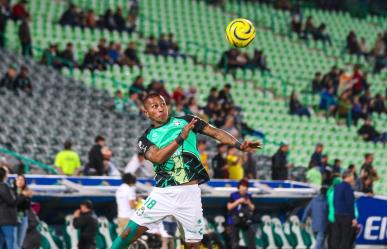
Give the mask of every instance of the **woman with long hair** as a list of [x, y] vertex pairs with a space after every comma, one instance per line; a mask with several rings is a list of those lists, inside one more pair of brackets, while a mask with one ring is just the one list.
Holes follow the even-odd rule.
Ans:
[[17, 227], [17, 241], [18, 248], [22, 248], [23, 243], [24, 241], [28, 226], [28, 218], [27, 214], [31, 206], [31, 202], [32, 192], [28, 187], [25, 176], [23, 175], [19, 175], [15, 178], [14, 185], [14, 192], [16, 196], [18, 224]]

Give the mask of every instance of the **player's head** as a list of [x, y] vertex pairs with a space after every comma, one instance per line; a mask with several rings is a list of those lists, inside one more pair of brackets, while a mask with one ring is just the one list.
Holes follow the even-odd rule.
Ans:
[[81, 213], [85, 213], [89, 212], [93, 209], [93, 205], [91, 201], [89, 200], [85, 200], [81, 202], [80, 205], [80, 209]]
[[157, 124], [163, 124], [167, 121], [169, 117], [169, 113], [167, 105], [165, 100], [160, 94], [156, 93], [149, 93], [143, 100], [143, 111], [146, 116], [152, 121]]
[[315, 151], [318, 153], [322, 153], [323, 149], [323, 144], [322, 143], [318, 143], [315, 148]]
[[247, 193], [249, 185], [248, 180], [244, 179], [243, 179], [239, 181], [238, 184], [238, 189], [241, 195], [245, 195]]
[[131, 186], [135, 184], [136, 182], [136, 177], [129, 173], [125, 173], [122, 177], [122, 181], [126, 184]]
[[70, 140], [66, 140], [64, 143], [64, 149], [66, 150], [70, 150], [72, 148], [72, 144]]
[[6, 182], [8, 178], [8, 171], [6, 167], [0, 167], [0, 182]]
[[373, 162], [373, 155], [371, 153], [367, 153], [367, 155], [366, 153], [364, 157], [365, 159], [365, 163], [368, 163], [369, 164]]
[[221, 153], [222, 154], [227, 152], [228, 146], [225, 144], [220, 143], [220, 144], [217, 145], [218, 154], [219, 153]]
[[354, 175], [352, 171], [348, 170], [347, 170], [343, 172], [342, 177], [343, 181], [344, 181], [352, 185], [354, 182]]

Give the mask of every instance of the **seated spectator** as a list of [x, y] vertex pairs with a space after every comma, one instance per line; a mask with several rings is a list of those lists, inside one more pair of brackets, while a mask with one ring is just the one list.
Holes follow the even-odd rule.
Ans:
[[118, 63], [121, 56], [120, 54], [121, 46], [120, 44], [112, 42], [110, 42], [108, 48], [108, 50], [107, 54], [109, 58], [109, 62], [110, 61], [115, 64]]
[[372, 196], [374, 192], [373, 191], [373, 180], [372, 176], [368, 176], [362, 175], [356, 180], [355, 187], [355, 191], [361, 192]]
[[14, 20], [22, 20], [22, 19], [27, 17], [31, 15], [29, 13], [26, 6], [27, 4], [27, 0], [20, 0], [18, 3], [13, 6], [12, 11], [12, 16]]
[[193, 97], [191, 97], [188, 101], [186, 105], [186, 113], [195, 115], [196, 116], [203, 116], [203, 113], [196, 101], [197, 100]]
[[76, 6], [74, 4], [70, 4], [68, 9], [63, 13], [59, 21], [60, 24], [66, 26], [64, 25], [74, 26], [76, 25], [77, 17], [78, 15]]
[[128, 107], [128, 111], [133, 114], [139, 113], [139, 111], [141, 108], [142, 104], [140, 99], [139, 98], [139, 94], [137, 93], [133, 93], [129, 96]]
[[13, 66], [9, 67], [6, 73], [2, 79], [0, 81], [0, 89], [4, 87], [11, 90], [16, 90], [15, 80], [16, 80], [17, 75], [17, 71]]
[[66, 140], [64, 144], [64, 150], [60, 151], [56, 156], [54, 165], [58, 168], [61, 173], [66, 175], [69, 176], [77, 175], [79, 173], [79, 169], [81, 165], [80, 158], [78, 154], [73, 150], [72, 149], [72, 144], [70, 140]]
[[93, 10], [91, 9], [89, 9], [86, 14], [85, 22], [85, 26], [89, 28], [96, 28], [97, 26], [97, 19], [95, 15]]
[[148, 41], [146, 45], [145, 53], [147, 54], [158, 55], [160, 52], [160, 50], [156, 40], [154, 36], [150, 36], [148, 39]]
[[366, 87], [365, 83], [361, 69], [360, 65], [355, 65], [353, 69], [352, 81], [353, 87], [353, 94], [356, 95], [362, 92]]
[[329, 114], [334, 112], [336, 108], [337, 103], [336, 100], [334, 93], [334, 88], [332, 87], [328, 89], [327, 89], [322, 92], [320, 96], [321, 96], [319, 107], [322, 110], [326, 110], [328, 113]]
[[326, 25], [327, 24], [323, 23], [318, 26], [318, 27], [315, 31], [313, 37], [316, 40], [320, 40], [324, 43], [329, 43], [327, 44], [332, 45], [332, 42], [329, 34], [327, 34], [326, 29]]
[[366, 90], [363, 95], [360, 96], [359, 101], [362, 107], [363, 106], [371, 106], [372, 97], [371, 96], [371, 92], [368, 90]]
[[312, 81], [312, 92], [313, 94], [317, 94], [321, 92], [323, 89], [324, 88], [321, 76], [321, 73], [320, 72], [316, 72], [315, 75], [314, 79]]
[[133, 83], [129, 88], [129, 95], [133, 95], [131, 94], [135, 93], [139, 94], [140, 100], [145, 93], [146, 93], [146, 89], [144, 85], [143, 84], [144, 80], [142, 76], [140, 75], [136, 77], [134, 82]]
[[361, 37], [359, 44], [359, 46], [360, 54], [364, 56], [366, 58], [368, 57], [369, 53], [369, 49], [367, 45], [366, 40], [364, 37]]
[[347, 44], [346, 46], [349, 53], [352, 54], [360, 54], [360, 49], [359, 42], [358, 42], [356, 33], [354, 31], [350, 31], [348, 35], [346, 40]]
[[123, 18], [122, 10], [119, 6], [114, 14], [114, 20], [116, 27], [116, 29], [120, 32], [122, 32], [126, 30], [126, 22], [124, 16]]
[[75, 25], [80, 27], [83, 28], [86, 26], [86, 13], [82, 10], [80, 10], [77, 15], [75, 23]]
[[326, 74], [324, 75], [323, 80], [323, 85], [325, 89], [329, 89], [329, 88], [333, 87], [334, 92], [332, 93], [336, 93], [336, 90], [339, 84], [340, 75], [337, 67], [335, 66], [333, 66], [330, 71]]
[[135, 31], [137, 27], [136, 20], [137, 20], [137, 16], [133, 14], [129, 14], [127, 17], [126, 27], [126, 31], [129, 33], [135, 32]]
[[227, 179], [229, 178], [228, 167], [226, 158], [227, 150], [227, 145], [225, 144], [218, 144], [217, 147], [217, 152], [216, 156], [212, 159], [212, 168], [214, 172], [214, 176], [213, 177], [217, 179]]
[[216, 87], [212, 87], [210, 90], [210, 94], [207, 98], [207, 102], [208, 104], [211, 103], [217, 103], [219, 101], [218, 98], [218, 92]]
[[234, 101], [232, 96], [231, 93], [231, 88], [232, 88], [230, 84], [225, 84], [227, 85], [224, 85], [223, 89], [219, 91], [218, 97], [219, 101], [223, 108], [228, 110], [229, 109], [234, 105]]
[[366, 119], [368, 115], [367, 116], [368, 106], [366, 105], [362, 106], [359, 99], [359, 96], [355, 96], [352, 101], [352, 116], [353, 122], [356, 127], [357, 124], [359, 119]]
[[168, 92], [165, 88], [165, 86], [164, 81], [160, 80], [162, 81], [153, 80], [149, 86], [148, 87], [148, 92], [156, 92], [160, 94], [160, 95], [164, 97], [165, 100], [168, 104], [170, 101], [170, 96]]
[[385, 103], [385, 100], [382, 95], [378, 93], [372, 100], [371, 104], [370, 102], [370, 107], [372, 112], [375, 112], [379, 114], [382, 114], [387, 112], [387, 110], [384, 103]]
[[234, 146], [230, 146], [227, 151], [227, 156], [226, 158], [227, 162], [227, 166], [229, 177], [229, 179], [235, 180], [239, 180], [243, 179], [244, 175], [243, 162], [243, 157], [242, 157]]
[[107, 55], [108, 51], [107, 42], [105, 38], [101, 38], [98, 43], [97, 47], [98, 49], [98, 53], [99, 53], [101, 57], [105, 57]]
[[170, 55], [178, 55], [179, 51], [179, 49], [178, 45], [175, 41], [174, 39], [174, 35], [173, 33], [169, 33], [168, 36], [169, 52]]
[[121, 175], [121, 174], [118, 169], [116, 164], [112, 159], [113, 153], [110, 148], [109, 148], [106, 146], [102, 148], [102, 152], [104, 160], [103, 161], [103, 167], [104, 175], [111, 176], [117, 176]]
[[290, 97], [289, 108], [290, 111], [289, 111], [291, 115], [305, 116], [309, 117], [311, 116], [310, 112], [307, 108], [302, 105], [298, 98], [298, 94], [294, 91], [293, 91]]
[[92, 47], [90, 47], [84, 58], [82, 65], [83, 69], [96, 70], [105, 70], [106, 68], [96, 49]]
[[67, 43], [66, 46], [65, 50], [61, 51], [59, 54], [59, 56], [62, 60], [62, 66], [66, 66], [72, 68], [76, 66], [77, 65], [74, 54], [73, 49], [73, 44], [71, 43]]
[[332, 174], [335, 175], [341, 175], [342, 171], [341, 164], [341, 160], [336, 158], [334, 161], [334, 164], [332, 168]]
[[52, 66], [57, 69], [58, 68], [59, 68], [61, 63], [58, 60], [57, 55], [58, 57], [58, 52], [57, 45], [55, 44], [51, 44], [47, 50], [46, 48], [43, 52], [42, 58], [41, 61], [42, 64]]
[[132, 156], [132, 157], [126, 166], [124, 171], [125, 173], [129, 173], [137, 177], [144, 177], [149, 178], [154, 177], [155, 173], [154, 172], [153, 165], [150, 161], [146, 160], [144, 154], [140, 152], [136, 154]]
[[374, 126], [372, 124], [372, 120], [370, 119], [366, 119], [365, 123], [360, 128], [358, 131], [358, 134], [362, 137], [364, 141], [369, 142], [379, 142], [386, 143], [387, 141], [387, 132], [383, 132], [383, 133], [376, 130]]
[[291, 13], [291, 25], [292, 31], [298, 34], [301, 34], [303, 18], [303, 15], [301, 10], [299, 6], [295, 6], [295, 7]]
[[114, 111], [119, 114], [127, 114], [128, 112], [128, 98], [124, 96], [121, 90], [117, 90], [114, 99]]
[[115, 17], [112, 10], [110, 9], [108, 9], [105, 13], [104, 18], [103, 16], [103, 21], [104, 27], [108, 29], [109, 31], [113, 31], [113, 30], [117, 29], [117, 25], [116, 22]]
[[166, 34], [161, 34], [160, 38], [158, 42], [158, 45], [160, 52], [161, 55], [168, 55], [169, 53], [170, 44], [169, 42]]
[[124, 51], [124, 55], [125, 55], [122, 61], [121, 62], [122, 64], [130, 66], [130, 67], [137, 66], [141, 67], [141, 63], [139, 58], [137, 54], [136, 45], [136, 43], [135, 42], [131, 42], [128, 44], [128, 48]]
[[218, 62], [218, 67], [222, 69], [226, 69], [227, 73], [229, 70], [233, 70], [239, 68], [240, 66], [239, 62], [235, 59], [237, 58], [239, 54], [238, 50], [234, 48], [224, 52], [219, 63]]
[[257, 68], [263, 71], [270, 71], [270, 70], [267, 66], [266, 60], [266, 56], [264, 54], [263, 50], [256, 50], [255, 48], [254, 53], [254, 55], [250, 63], [251, 64], [256, 68]]
[[315, 150], [311, 157], [309, 165], [320, 166], [322, 163], [322, 155], [324, 148], [323, 144], [319, 143], [317, 143], [315, 147]]
[[23, 66], [22, 66], [20, 70], [19, 74], [16, 78], [14, 84], [15, 89], [19, 89], [24, 92], [28, 94], [32, 95], [33, 88], [32, 85], [31, 80], [29, 77], [29, 71], [27, 67]]
[[337, 103], [337, 114], [340, 116], [338, 117], [347, 118], [350, 111], [351, 111], [352, 105], [350, 98], [351, 91], [346, 91], [342, 93]]

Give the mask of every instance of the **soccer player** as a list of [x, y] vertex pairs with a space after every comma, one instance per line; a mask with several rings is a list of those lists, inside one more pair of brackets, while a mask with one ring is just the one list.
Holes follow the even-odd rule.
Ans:
[[138, 144], [139, 150], [145, 154], [145, 158], [154, 164], [156, 185], [141, 208], [137, 209], [122, 233], [114, 242], [111, 249], [119, 249], [126, 248], [146, 231], [156, 226], [167, 216], [173, 215], [184, 232], [185, 248], [198, 248], [203, 237], [204, 227], [203, 214], [200, 189], [198, 185], [209, 180], [209, 176], [200, 161], [200, 155], [197, 149], [197, 134], [200, 133], [211, 137], [222, 143], [234, 146], [243, 152], [252, 152], [261, 147], [259, 142], [246, 141], [242, 143], [225, 131], [218, 129], [198, 118], [190, 115], [179, 117], [170, 117], [166, 102], [162, 96], [156, 93], [152, 93], [143, 98], [143, 113], [151, 120], [152, 124], [139, 139]]

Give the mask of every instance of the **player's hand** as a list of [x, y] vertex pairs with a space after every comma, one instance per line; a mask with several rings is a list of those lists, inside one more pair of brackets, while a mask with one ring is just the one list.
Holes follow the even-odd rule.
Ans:
[[241, 151], [248, 152], [253, 152], [258, 149], [261, 149], [261, 143], [258, 141], [255, 142], [251, 141], [245, 141], [241, 144], [240, 149], [241, 147]]
[[81, 213], [79, 209], [77, 209], [74, 213], [74, 215], [73, 213], [74, 218], [79, 218], [80, 217], [80, 213]]
[[197, 121], [197, 119], [192, 119], [190, 123], [185, 126], [182, 130], [181, 134], [180, 134], [183, 139], [186, 139], [188, 136], [190, 131], [194, 128]]

